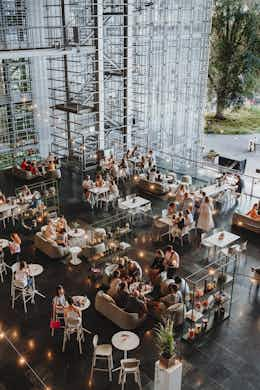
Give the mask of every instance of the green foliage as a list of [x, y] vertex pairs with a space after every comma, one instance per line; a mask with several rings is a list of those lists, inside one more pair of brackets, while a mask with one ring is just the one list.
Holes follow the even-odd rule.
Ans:
[[217, 96], [217, 114], [221, 117], [224, 109], [230, 107], [238, 107], [242, 105], [244, 97], [250, 97], [254, 91], [255, 87], [255, 82], [260, 73], [260, 14], [258, 6], [245, 7], [245, 0], [215, 0], [215, 7], [212, 24], [211, 46], [211, 50], [209, 70], [209, 90], [210, 96]]
[[206, 115], [206, 120], [205, 133], [226, 134], [251, 134], [260, 133], [260, 108], [254, 107], [248, 109], [241, 109], [233, 111], [225, 111], [225, 120], [218, 120], [211, 114]]
[[173, 332], [173, 321], [169, 319], [168, 319], [164, 322], [159, 324], [157, 328], [155, 328], [156, 340], [158, 346], [160, 350], [160, 352], [164, 357], [169, 358], [173, 356], [175, 352], [175, 342]]

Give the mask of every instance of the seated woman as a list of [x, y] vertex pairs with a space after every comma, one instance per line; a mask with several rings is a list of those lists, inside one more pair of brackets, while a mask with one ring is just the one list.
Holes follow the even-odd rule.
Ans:
[[183, 203], [184, 199], [184, 195], [186, 191], [185, 187], [182, 183], [178, 188], [176, 192], [176, 201], [180, 203]]
[[117, 199], [119, 196], [119, 190], [117, 185], [114, 180], [110, 180], [109, 189], [109, 199], [112, 200]]
[[56, 229], [52, 221], [49, 221], [47, 226], [46, 227], [43, 231], [44, 238], [48, 239], [46, 240], [55, 241], [56, 239]]
[[193, 197], [189, 192], [185, 192], [184, 196], [183, 205], [183, 209], [189, 209], [191, 212], [193, 209], [194, 201]]
[[177, 210], [177, 206], [175, 202], [170, 202], [172, 203], [169, 203], [167, 210], [167, 216], [171, 216], [175, 214], [176, 214]]
[[56, 238], [56, 242], [59, 246], [66, 247], [68, 246], [68, 236], [65, 229], [63, 228], [59, 228], [58, 230], [57, 228]]
[[182, 295], [178, 288], [177, 284], [173, 283], [170, 283], [168, 287], [168, 294], [160, 299], [160, 300], [166, 307], [167, 308], [175, 304], [183, 302], [182, 301]]
[[116, 270], [113, 273], [109, 288], [107, 292], [107, 294], [113, 297], [113, 298], [117, 295], [119, 286], [122, 281], [120, 278], [120, 271]]
[[155, 167], [154, 169], [153, 167], [150, 171], [149, 175], [149, 179], [148, 180], [152, 182], [155, 182], [157, 178], [157, 175]]
[[116, 303], [119, 307], [124, 309], [126, 307], [129, 295], [128, 287], [126, 282], [121, 282], [118, 287], [118, 291], [115, 297], [114, 298]]
[[140, 269], [138, 267], [136, 262], [132, 260], [130, 260], [127, 265], [127, 273], [130, 284], [131, 283], [135, 282], [139, 280], [141, 276], [140, 273]]
[[176, 271], [179, 267], [180, 263], [180, 259], [179, 254], [175, 251], [174, 251], [172, 246], [168, 246], [165, 253], [164, 261], [164, 265], [167, 272], [167, 277], [168, 279], [172, 279]]
[[20, 260], [21, 246], [21, 239], [18, 233], [12, 233], [10, 237], [11, 238], [11, 242], [9, 242], [9, 248], [11, 255], [16, 259], [14, 260], [18, 261]]
[[56, 167], [55, 166], [54, 160], [50, 160], [48, 163], [47, 167], [47, 171], [50, 172], [51, 172], [55, 171]]
[[258, 213], [258, 205], [259, 204], [255, 203], [252, 208], [246, 215], [255, 220], [260, 220], [260, 215]]
[[2, 191], [0, 191], [0, 204], [5, 204], [6, 202], [6, 198]]
[[58, 218], [56, 225], [56, 229], [59, 230], [59, 229], [63, 229], [67, 232], [69, 230], [67, 221], [63, 215], [62, 216]]
[[84, 180], [83, 179], [82, 186], [83, 190], [87, 201], [88, 199], [89, 201], [91, 194], [92, 193], [88, 190], [93, 187], [93, 182], [88, 174]]
[[165, 270], [164, 261], [164, 252], [160, 249], [159, 248], [156, 252], [155, 257], [152, 264], [151, 265], [149, 273], [149, 275], [151, 282], [153, 285], [156, 284], [157, 281], [160, 280], [160, 274]]
[[53, 318], [57, 317], [56, 316], [56, 312], [59, 311], [63, 311], [67, 304], [66, 298], [65, 295], [65, 291], [62, 285], [58, 285], [56, 289], [56, 295], [53, 299]]
[[96, 187], [102, 187], [104, 186], [104, 182], [103, 178], [101, 174], [97, 174], [96, 177], [95, 183]]
[[29, 268], [26, 262], [24, 261], [20, 261], [18, 270], [15, 273], [15, 280], [19, 282], [23, 287], [27, 287], [27, 286], [31, 287], [32, 285], [32, 279], [30, 276]]
[[192, 225], [194, 220], [193, 217], [192, 212], [188, 209], [186, 209], [184, 213], [184, 226], [188, 226]]
[[20, 193], [21, 196], [26, 198], [32, 196], [32, 195], [31, 191], [27, 185], [24, 185]]
[[21, 164], [21, 166], [20, 166], [22, 170], [27, 170], [27, 162], [25, 158], [24, 158]]
[[30, 171], [34, 176], [39, 174], [39, 171], [35, 162], [32, 162], [30, 167]]

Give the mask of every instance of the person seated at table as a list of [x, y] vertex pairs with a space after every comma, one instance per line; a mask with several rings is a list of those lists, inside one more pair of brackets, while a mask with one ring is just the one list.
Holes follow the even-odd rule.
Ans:
[[119, 287], [119, 286], [122, 281], [120, 277], [120, 271], [116, 270], [115, 270], [112, 275], [112, 278], [110, 282], [109, 289], [108, 288], [107, 294], [113, 297], [113, 298], [117, 295]]
[[188, 209], [187, 208], [184, 212], [184, 226], [191, 226], [193, 224], [194, 220], [192, 212]]
[[31, 161], [28, 160], [27, 162], [26, 171], [29, 171], [30, 173], [31, 169], [31, 165], [32, 165]]
[[157, 165], [156, 164], [156, 160], [155, 155], [153, 151], [154, 150], [149, 150], [148, 154], [147, 155], [148, 162], [150, 167], [153, 166]]
[[178, 286], [174, 283], [170, 283], [168, 286], [168, 291], [167, 295], [166, 295], [159, 300], [166, 306], [166, 308], [178, 303], [182, 303], [183, 300], [182, 295], [178, 288]]
[[127, 160], [131, 158], [131, 153], [130, 149], [128, 149], [125, 155], [125, 159]]
[[188, 192], [185, 192], [182, 206], [184, 210], [185, 209], [190, 209], [188, 210], [192, 211], [194, 202], [193, 196]]
[[56, 229], [53, 222], [50, 220], [48, 223], [48, 224], [44, 230], [43, 231], [44, 238], [50, 241], [55, 241], [56, 239]]
[[24, 185], [19, 195], [20, 195], [26, 198], [31, 197], [32, 195], [31, 191], [27, 185]]
[[132, 149], [131, 153], [131, 157], [136, 157], [138, 153], [138, 146], [137, 145]]
[[95, 183], [96, 187], [102, 187], [104, 186], [104, 182], [103, 178], [101, 174], [97, 174], [96, 177]]
[[120, 163], [119, 167], [120, 171], [120, 177], [124, 179], [126, 178], [129, 172], [129, 169], [127, 161], [123, 158]]
[[109, 187], [109, 196], [110, 200], [113, 200], [118, 198], [119, 196], [119, 190], [117, 185], [115, 181], [114, 180], [110, 180]]
[[23, 158], [23, 160], [20, 167], [21, 167], [22, 170], [27, 170], [27, 163], [26, 158]]
[[89, 201], [91, 194], [91, 192], [89, 191], [93, 186], [93, 182], [88, 174], [84, 180], [83, 179], [82, 186], [83, 190], [87, 201], [88, 199]]
[[61, 215], [58, 219], [56, 223], [56, 227], [57, 231], [59, 229], [63, 229], [67, 232], [69, 230], [67, 221], [64, 216], [65, 215]]
[[0, 204], [5, 204], [6, 202], [6, 198], [2, 191], [0, 191]]
[[132, 260], [130, 260], [127, 265], [127, 274], [130, 281], [130, 282], [134, 282], [140, 279], [141, 275], [140, 274], [140, 269], [138, 267], [136, 262]]
[[186, 189], [184, 185], [182, 183], [178, 188], [175, 195], [176, 195], [176, 201], [182, 204], [184, 200], [184, 195], [186, 191]]
[[[67, 305], [67, 301], [65, 295], [65, 291], [62, 285], [58, 285], [56, 288], [56, 294], [54, 298], [53, 299], [53, 314], [55, 315], [57, 309], [63, 310], [66, 306]], [[55, 319], [55, 316], [54, 317]]]
[[48, 172], [52, 172], [55, 171], [56, 167], [55, 166], [54, 160], [55, 159], [51, 160], [48, 162], [47, 169]]
[[41, 198], [41, 194], [37, 191], [35, 191], [32, 196], [32, 198], [30, 206], [32, 208], [36, 208], [42, 203]]
[[71, 318], [80, 320], [81, 318], [81, 312], [74, 304], [72, 297], [68, 297], [67, 301], [68, 303], [68, 305], [64, 307], [64, 315], [65, 319], [67, 319]]
[[55, 167], [56, 169], [60, 167], [60, 161], [58, 157], [56, 156], [54, 157], [54, 161]]
[[66, 247], [68, 246], [68, 236], [65, 229], [63, 228], [57, 228], [56, 233], [56, 242], [59, 246]]
[[116, 164], [114, 160], [111, 165], [111, 170], [110, 168], [111, 176], [115, 179], [117, 179], [119, 176], [119, 168], [117, 162]]
[[126, 282], [121, 282], [118, 287], [118, 291], [114, 298], [117, 305], [118, 306], [121, 308], [125, 308], [128, 300], [129, 294], [128, 288]]
[[13, 258], [14, 256], [15, 261], [19, 261], [20, 260], [21, 246], [21, 242], [22, 242], [20, 237], [17, 232], [16, 234], [15, 232], [10, 235], [11, 240], [9, 243], [9, 249], [12, 256]]
[[178, 289], [182, 295], [183, 300], [187, 303], [190, 302], [190, 289], [188, 283], [184, 280], [186, 279], [179, 277], [181, 276], [176, 275], [174, 279], [175, 283], [178, 287]]
[[155, 167], [152, 167], [149, 173], [149, 178], [148, 180], [152, 182], [156, 182], [157, 178], [157, 175]]
[[24, 287], [32, 287], [32, 278], [30, 277], [30, 273], [29, 268], [26, 262], [22, 260], [19, 263], [18, 269], [15, 273], [15, 280], [19, 282]]
[[32, 174], [33, 175], [38, 175], [39, 173], [39, 171], [37, 167], [35, 162], [32, 162], [30, 167], [30, 171]]
[[152, 284], [155, 285], [159, 278], [160, 281], [160, 274], [165, 270], [164, 259], [164, 252], [160, 249], [159, 248], [156, 252], [154, 260], [150, 267], [149, 276]]
[[164, 263], [165, 268], [167, 272], [167, 278], [170, 279], [173, 277], [176, 271], [177, 268], [178, 270], [180, 263], [180, 259], [179, 254], [175, 251], [174, 250], [172, 246], [168, 246], [165, 252]]
[[258, 213], [258, 205], [256, 202], [251, 209], [246, 215], [255, 220], [260, 220], [260, 215]]
[[171, 216], [175, 214], [176, 214], [177, 210], [177, 204], [174, 202], [170, 202], [167, 209], [167, 216]]
[[138, 290], [134, 290], [132, 293], [128, 294], [128, 297], [125, 308], [125, 311], [129, 313], [134, 313], [138, 314], [138, 318], [141, 319], [145, 317], [147, 313], [148, 312], [146, 303], [144, 301], [141, 297], [140, 293]]

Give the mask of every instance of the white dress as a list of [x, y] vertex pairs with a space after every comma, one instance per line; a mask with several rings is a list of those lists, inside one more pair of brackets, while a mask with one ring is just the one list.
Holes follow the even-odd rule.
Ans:
[[208, 232], [212, 229], [214, 228], [214, 222], [212, 212], [212, 206], [211, 208], [210, 204], [206, 203], [203, 202], [200, 207], [199, 217], [198, 221], [197, 228], [202, 230], [206, 232]]

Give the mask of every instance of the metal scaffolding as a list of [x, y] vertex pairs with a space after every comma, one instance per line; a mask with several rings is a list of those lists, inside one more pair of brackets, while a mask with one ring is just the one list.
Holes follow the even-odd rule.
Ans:
[[[131, 145], [138, 144], [145, 150], [151, 147], [158, 151], [168, 152], [194, 159], [199, 158], [201, 140], [203, 132], [203, 118], [205, 102], [208, 63], [209, 38], [211, 23], [212, 0], [38, 0], [36, 7], [34, 0], [0, 0], [1, 15], [0, 40], [0, 54], [7, 53], [19, 57], [21, 50], [29, 65], [33, 56], [45, 56], [48, 72], [49, 102], [49, 111], [45, 115], [50, 118], [52, 129], [51, 149], [65, 161], [77, 168], [83, 173], [95, 164], [98, 150], [110, 149], [118, 159]], [[38, 82], [34, 74], [34, 83]]]

